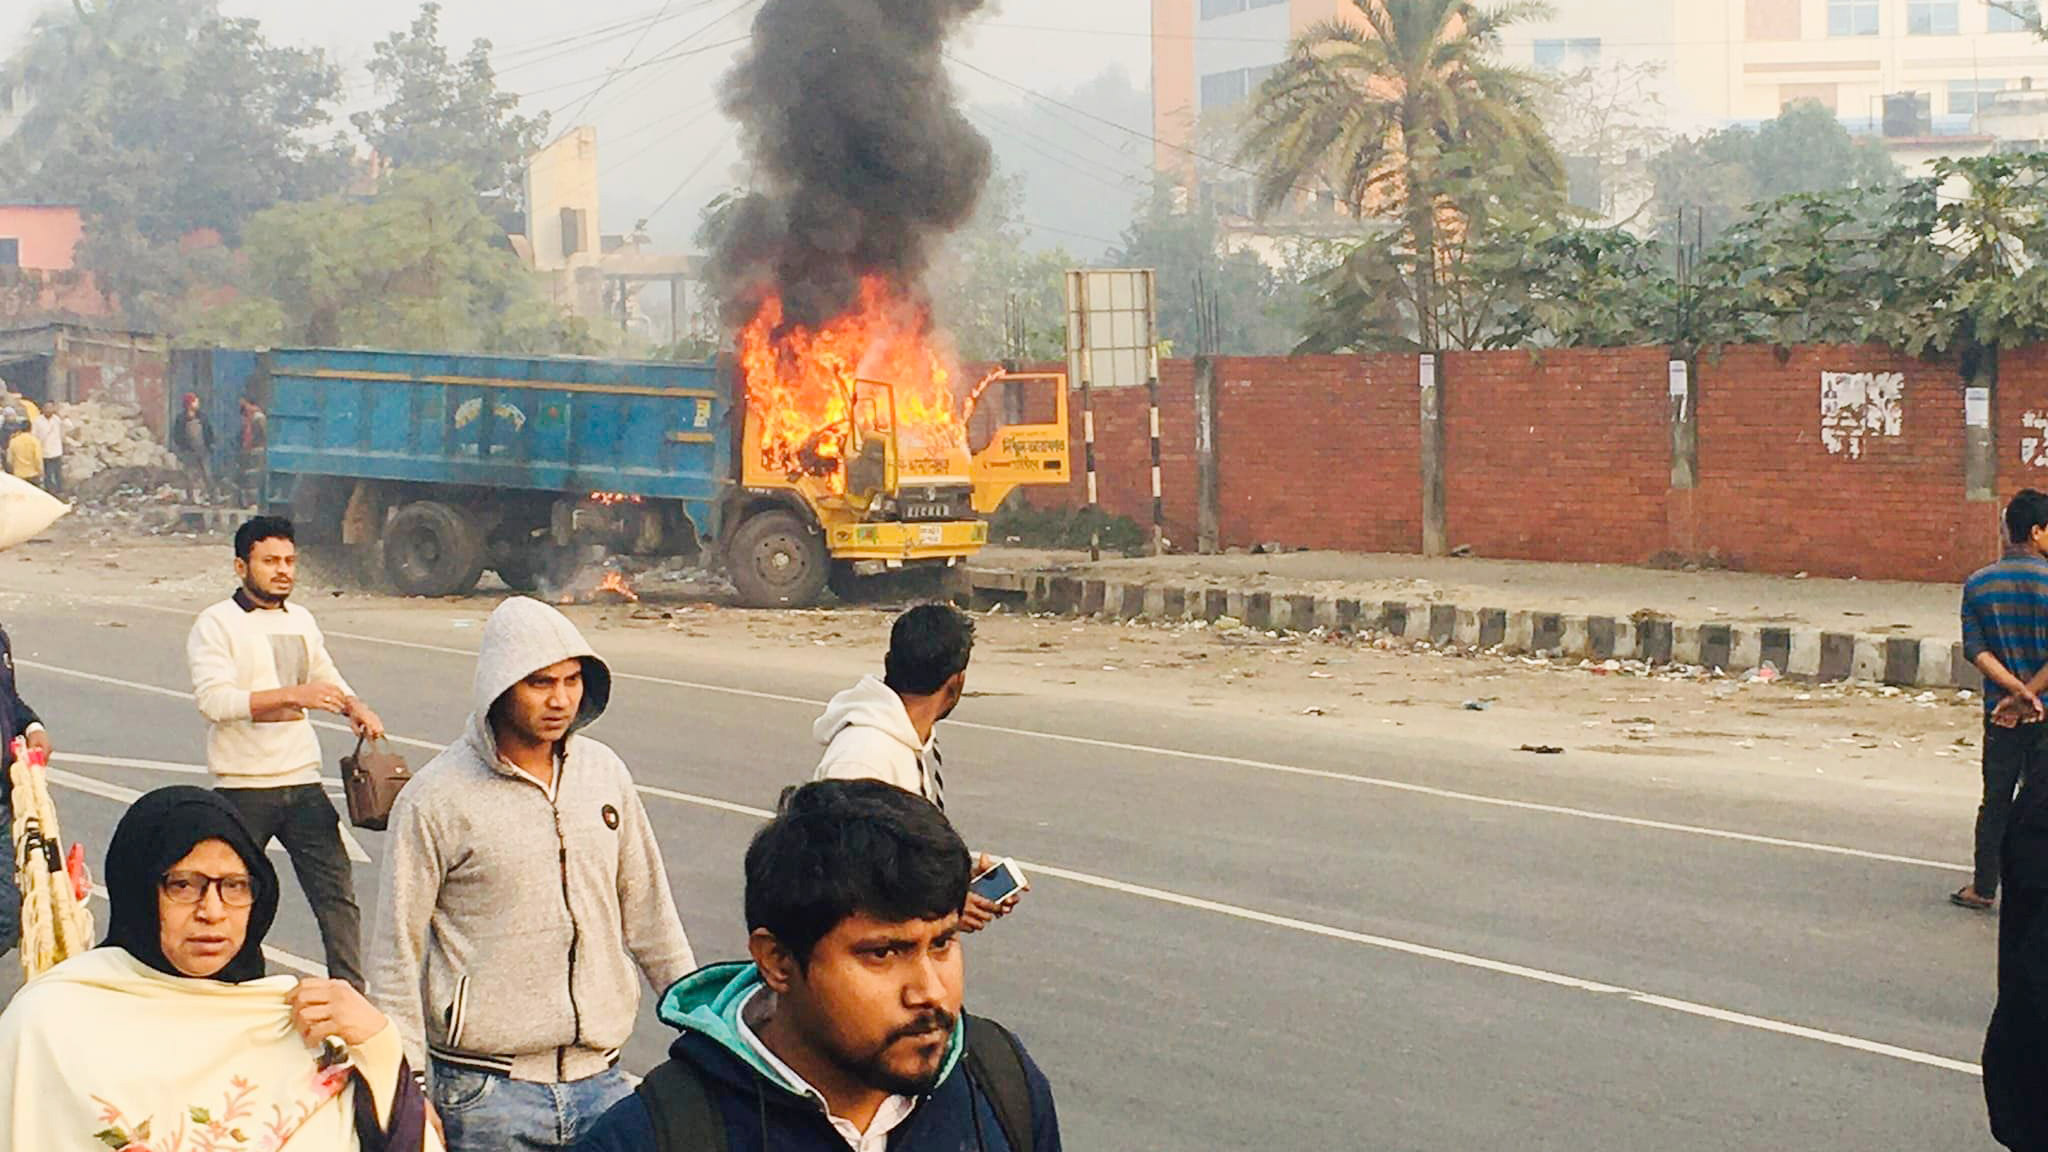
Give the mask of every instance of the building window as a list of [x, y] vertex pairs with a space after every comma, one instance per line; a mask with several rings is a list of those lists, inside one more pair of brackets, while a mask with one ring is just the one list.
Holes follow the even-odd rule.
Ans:
[[1203, 76], [1200, 82], [1200, 109], [1205, 112], [1237, 104], [1258, 91], [1261, 85], [1274, 69], [1274, 64], [1214, 73]]
[[1243, 11], [1246, 7], [1246, 0], [1201, 0], [1200, 15], [1202, 19], [1212, 19]]
[[1243, 100], [1246, 95], [1245, 71], [1241, 68], [1202, 76], [1200, 83], [1200, 107], [1204, 111], [1230, 106]]
[[1992, 33], [2031, 32], [2040, 22], [2040, 8], [2038, 0], [2003, 0], [1988, 4], [1989, 12], [1988, 31]]
[[1959, 33], [1959, 0], [1909, 0], [1907, 7], [1907, 30], [1909, 35], [1917, 36], [1955, 35]]
[[1828, 0], [1828, 33], [1830, 37], [1847, 37], [1878, 36], [1880, 31], [1880, 0]]
[[1601, 40], [1597, 38], [1572, 38], [1568, 39], [1539, 39], [1534, 42], [1534, 66], [1540, 70], [1558, 73], [1576, 71], [1597, 65], [1601, 55]]
[[2005, 80], [1991, 80], [1973, 79], [1950, 81], [1948, 87], [1948, 110], [1951, 115], [1973, 115], [1988, 107], [1993, 96], [2007, 88]]
[[20, 268], [20, 242], [18, 238], [0, 237], [0, 268]]

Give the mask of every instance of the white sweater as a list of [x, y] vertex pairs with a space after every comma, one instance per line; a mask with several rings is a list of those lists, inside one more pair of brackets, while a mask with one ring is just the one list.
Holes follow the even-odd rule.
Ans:
[[282, 610], [246, 609], [233, 597], [208, 608], [196, 620], [188, 638], [187, 654], [198, 710], [209, 722], [208, 763], [218, 786], [228, 788], [266, 788], [320, 783], [322, 752], [310, 719], [257, 723], [250, 718], [252, 693], [307, 683], [328, 683], [353, 696], [327, 651], [322, 634], [309, 611], [288, 603]]

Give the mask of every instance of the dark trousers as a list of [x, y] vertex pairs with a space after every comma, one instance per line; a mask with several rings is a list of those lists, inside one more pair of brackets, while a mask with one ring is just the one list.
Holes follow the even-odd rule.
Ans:
[[2048, 730], [2048, 723], [2028, 724], [2007, 728], [1985, 723], [1982, 761], [1983, 793], [1975, 825], [1974, 892], [1988, 899], [1997, 893], [2001, 874], [2001, 855], [2016, 791], [2040, 757], [2044, 732]]
[[62, 486], [62, 469], [63, 457], [46, 457], [44, 465], [44, 488], [52, 494], [60, 493]]
[[359, 911], [353, 888], [352, 867], [341, 837], [339, 815], [320, 785], [302, 785], [279, 788], [218, 790], [237, 810], [255, 842], [261, 847], [274, 837], [283, 845], [319, 924], [329, 975], [364, 990]]

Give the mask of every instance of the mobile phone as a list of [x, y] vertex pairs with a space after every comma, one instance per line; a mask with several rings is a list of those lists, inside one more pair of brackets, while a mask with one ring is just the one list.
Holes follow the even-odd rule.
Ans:
[[970, 890], [975, 894], [996, 903], [1000, 903], [1022, 891], [1026, 884], [1023, 872], [1013, 859], [1005, 858], [970, 881]]

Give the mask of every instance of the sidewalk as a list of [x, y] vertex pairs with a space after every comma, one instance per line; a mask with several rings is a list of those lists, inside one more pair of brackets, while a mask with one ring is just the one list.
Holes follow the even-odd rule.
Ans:
[[992, 548], [975, 557], [969, 575], [983, 596], [1023, 600], [1036, 610], [1127, 618], [1237, 620], [1252, 628], [1302, 630], [1320, 627], [1378, 631], [1404, 640], [1589, 659], [1694, 665], [1740, 674], [1768, 663], [1782, 673], [1821, 680], [1868, 680], [1903, 686], [1978, 688], [1980, 678], [1961, 656], [1956, 585], [1809, 579], [1730, 572], [1663, 571], [1631, 567], [1311, 552], [1264, 555], [1180, 556], [1088, 562], [1085, 554]]

